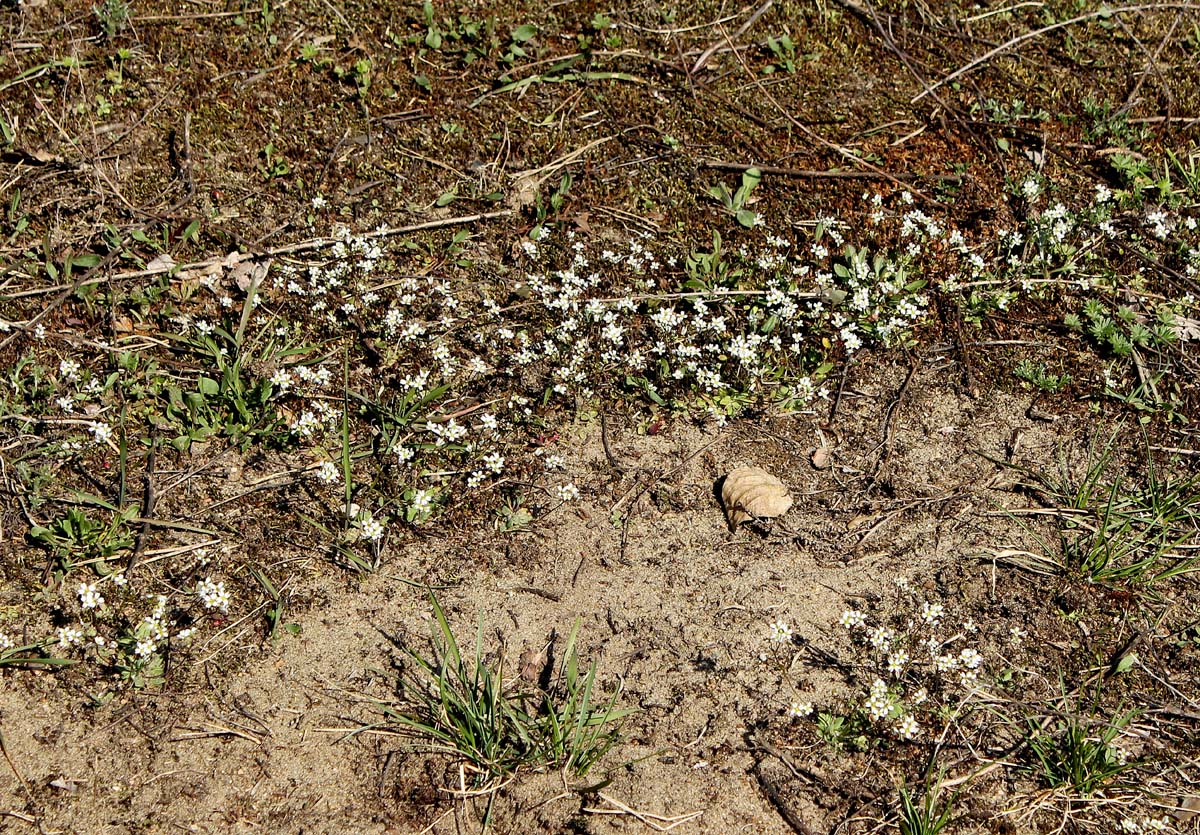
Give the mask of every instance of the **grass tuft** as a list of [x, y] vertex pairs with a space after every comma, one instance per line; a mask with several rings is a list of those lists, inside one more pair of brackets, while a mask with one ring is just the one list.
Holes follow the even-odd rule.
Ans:
[[464, 654], [435, 596], [429, 595], [435, 618], [432, 656], [428, 658], [413, 650], [408, 651], [412, 666], [401, 682], [403, 706], [385, 708], [386, 715], [402, 728], [431, 745], [433, 749], [464, 760], [476, 775], [477, 786], [495, 786], [517, 771], [561, 768], [578, 778], [584, 776], [619, 740], [619, 723], [634, 710], [616, 707], [618, 692], [603, 700], [596, 694], [596, 665], [580, 670], [576, 644], [578, 620], [568, 636], [557, 673], [544, 688], [507, 677], [503, 656], [492, 666], [483, 657], [483, 626], [480, 620], [473, 649]]
[[1057, 474], [1019, 467], [1014, 468], [1033, 481], [1031, 487], [1058, 511], [1058, 547], [1041, 540], [1043, 551], [1031, 568], [1076, 576], [1091, 582], [1111, 583], [1121, 581], [1149, 585], [1195, 571], [1200, 560], [1195, 544], [1200, 531], [1200, 481], [1196, 477], [1176, 478], [1164, 474], [1154, 460], [1148, 440], [1145, 445], [1145, 478], [1134, 484], [1119, 476], [1111, 477], [1116, 432], [1101, 449], [1092, 443], [1081, 475], [1073, 474], [1065, 459], [1060, 461]]

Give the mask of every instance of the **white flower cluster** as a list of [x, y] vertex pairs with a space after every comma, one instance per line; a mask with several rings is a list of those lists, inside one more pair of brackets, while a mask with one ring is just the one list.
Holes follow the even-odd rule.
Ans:
[[1046, 185], [1033, 175], [1020, 183], [1018, 193], [1031, 207], [1020, 229], [1001, 229], [994, 239], [969, 245], [965, 237], [955, 229], [945, 239], [959, 255], [961, 272], [971, 277], [970, 283], [963, 285], [956, 271], [941, 282], [941, 288], [949, 292], [969, 288], [971, 305], [989, 304], [1003, 311], [1023, 293], [1043, 297], [1056, 286], [1088, 293], [1100, 285], [1109, 290], [1127, 290], [1143, 281], [1136, 265], [1132, 276], [1114, 257], [1111, 243], [1127, 236], [1137, 250], [1153, 243], [1159, 247], [1156, 256], [1166, 261], [1178, 259], [1187, 270], [1187, 249], [1197, 245], [1195, 232], [1200, 229], [1200, 218], [1159, 207], [1147, 210], [1140, 221], [1121, 213], [1112, 189], [1098, 183], [1092, 203], [1073, 208], [1058, 200], [1042, 211], [1032, 209], [1046, 191]]
[[555, 495], [558, 500], [562, 502], [568, 502], [578, 500], [581, 494], [578, 488], [572, 483], [568, 483], [555, 487]]
[[81, 605], [84, 610], [96, 609], [103, 608], [105, 601], [103, 595], [98, 591], [95, 583], [80, 583], [77, 588], [77, 592]]
[[381, 520], [374, 517], [370, 511], [362, 510], [357, 514], [356, 522], [363, 536], [368, 542], [377, 543], [381, 541], [386, 530], [386, 520]]
[[315, 477], [324, 484], [330, 485], [339, 483], [341, 479], [341, 470], [331, 461], [327, 460], [320, 463], [314, 473]]
[[209, 576], [197, 583], [196, 593], [200, 599], [205, 608], [218, 610], [222, 612], [227, 612], [231, 603], [231, 597], [223, 581], [215, 582]]
[[1147, 816], [1139, 818], [1124, 817], [1120, 823], [1121, 831], [1130, 835], [1154, 835], [1154, 833], [1167, 833], [1173, 831], [1171, 818], [1166, 814], [1156, 818]]
[[814, 706], [812, 702], [804, 701], [792, 701], [788, 707], [787, 714], [790, 719], [796, 720], [805, 718], [812, 715], [814, 711]]
[[[166, 622], [166, 610], [168, 603], [168, 598], [164, 595], [151, 596], [155, 604], [153, 609], [139, 624], [134, 631], [136, 642], [134, 652], [136, 656], [143, 659], [148, 658], [157, 652], [159, 644], [167, 639], [168, 633]], [[226, 599], [225, 609], [229, 605]]]
[[978, 628], [969, 619], [959, 624], [957, 633], [949, 636], [939, 631], [948, 614], [942, 602], [918, 600], [915, 586], [905, 577], [896, 577], [894, 584], [901, 598], [916, 610], [913, 615], [896, 614], [889, 623], [871, 623], [867, 613], [857, 609], [846, 609], [838, 621], [850, 633], [852, 641], [867, 649], [877, 674], [861, 703], [862, 712], [872, 722], [885, 724], [891, 734], [903, 740], [914, 740], [922, 731], [919, 713], [938, 709], [928, 702], [961, 698], [953, 692], [944, 690], [945, 673], [955, 676], [949, 680], [968, 690], [975, 685], [983, 668], [984, 656], [974, 646], [961, 646], [962, 642], [971, 640]]

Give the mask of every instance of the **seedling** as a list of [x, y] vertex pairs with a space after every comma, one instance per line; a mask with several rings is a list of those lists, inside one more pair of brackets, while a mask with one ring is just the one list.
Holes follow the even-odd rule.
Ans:
[[759, 214], [747, 208], [754, 190], [762, 179], [762, 172], [756, 168], [750, 168], [742, 173], [740, 186], [733, 192], [723, 183], [712, 186], [708, 189], [708, 194], [719, 203], [727, 213], [735, 217], [738, 223], [747, 229], [752, 228], [760, 222]]

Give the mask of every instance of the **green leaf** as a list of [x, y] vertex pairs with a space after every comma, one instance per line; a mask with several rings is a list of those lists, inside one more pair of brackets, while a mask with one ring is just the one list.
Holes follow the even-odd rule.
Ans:
[[531, 39], [537, 34], [538, 30], [537, 26], [532, 24], [525, 24], [515, 28], [512, 32], [512, 40], [516, 43], [525, 43]]
[[741, 185], [735, 196], [735, 204], [739, 206], [743, 205], [753, 191], [757, 186], [761, 180], [762, 176], [761, 170], [755, 168], [751, 168], [743, 172]]
[[758, 218], [757, 212], [745, 209], [741, 209], [736, 212], [736, 218], [739, 224], [748, 229], [752, 228], [756, 225]]
[[198, 381], [198, 387], [201, 394], [208, 396], [214, 396], [219, 394], [220, 388], [217, 381], [209, 377], [201, 376]]
[[1137, 652], [1129, 652], [1118, 661], [1115, 672], [1119, 674], [1129, 671], [1139, 659]]
[[458, 195], [455, 190], [450, 190], [439, 196], [435, 202], [435, 207], [444, 207], [458, 199]]

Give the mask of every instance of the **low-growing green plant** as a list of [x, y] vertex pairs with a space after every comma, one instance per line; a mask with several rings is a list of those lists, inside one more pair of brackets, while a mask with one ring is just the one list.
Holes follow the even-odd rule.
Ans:
[[526, 529], [533, 520], [533, 516], [523, 503], [521, 495], [509, 497], [497, 511], [497, 517], [496, 526], [499, 531], [506, 533], [511, 533]]
[[568, 171], [562, 177], [557, 188], [550, 195], [544, 203], [540, 191], [536, 196], [535, 210], [536, 214], [536, 223], [531, 235], [535, 238], [539, 237], [542, 229], [548, 219], [559, 216], [565, 204], [566, 198], [573, 183], [572, 175]]
[[735, 191], [731, 191], [723, 182], [709, 187], [708, 194], [718, 202], [726, 212], [733, 216], [739, 224], [746, 228], [753, 228], [759, 221], [759, 215], [747, 207], [750, 201], [751, 195], [762, 179], [762, 172], [756, 168], [749, 168], [743, 172], [740, 185]]
[[1018, 363], [1013, 372], [1016, 377], [1028, 383], [1040, 391], [1052, 394], [1060, 392], [1070, 384], [1071, 378], [1069, 374], [1051, 374], [1044, 363], [1035, 363], [1031, 360], [1025, 359]]
[[[336, 65], [333, 69], [334, 76], [339, 80], [354, 85], [358, 99], [365, 99], [372, 83], [373, 65], [370, 58], [362, 58], [346, 66]], [[277, 156], [275, 166], [280, 169], [280, 173], [267, 176], [269, 180], [274, 176], [282, 176], [289, 173], [286, 162]], [[271, 157], [267, 156], [267, 166], [271, 166]], [[274, 146], [268, 145], [268, 150]]]
[[63, 667], [77, 664], [76, 660], [53, 655], [48, 653], [48, 648], [54, 641], [48, 640], [43, 642], [10, 647], [0, 650], [0, 667], [28, 667], [32, 668], [45, 667]]
[[[1003, 125], [1014, 125], [1024, 121], [1042, 122], [1050, 118], [1049, 112], [1042, 108], [1030, 107], [1021, 99], [1013, 99], [1007, 102], [990, 98], [986, 98], [971, 105], [971, 114], [983, 113], [990, 122]], [[1009, 149], [1005, 145], [1004, 150]]]
[[121, 33], [128, 26], [130, 14], [130, 4], [125, 0], [105, 0], [93, 8], [93, 13], [106, 39], [111, 40]]
[[[476, 19], [463, 15], [453, 18], [438, 18], [432, 2], [425, 0], [422, 6], [422, 23], [424, 32], [415, 36], [392, 35], [392, 39], [397, 45], [418, 44], [436, 52], [458, 56], [463, 64], [469, 64], [486, 57], [500, 46], [500, 39], [496, 32], [496, 22], [494, 18]], [[514, 39], [525, 31], [514, 32]], [[531, 31], [525, 41], [533, 36]]]
[[847, 716], [831, 712], [821, 712], [817, 713], [815, 729], [817, 736], [832, 749], [839, 752], [847, 749], [865, 750], [868, 743], [862, 718], [854, 714]]
[[735, 287], [743, 271], [734, 265], [723, 246], [723, 241], [719, 232], [713, 231], [711, 251], [693, 250], [685, 262], [685, 269], [688, 277], [683, 287], [691, 290], [704, 291]]
[[203, 441], [214, 435], [223, 436], [244, 447], [255, 441], [276, 446], [287, 443], [290, 431], [282, 419], [274, 401], [279, 386], [291, 376], [278, 365], [308, 352], [308, 348], [282, 344], [273, 335], [261, 340], [249, 339], [245, 335], [246, 314], [254, 303], [252, 294], [247, 298], [241, 323], [234, 329], [219, 325], [205, 325], [191, 336], [174, 336], [175, 340], [204, 362], [205, 370], [196, 376], [196, 389], [188, 391], [180, 385], [166, 388], [166, 415], [175, 426], [183, 431], [170, 442], [178, 449], [185, 450], [194, 442]]
[[1064, 317], [1064, 323], [1073, 330], [1084, 334], [1103, 350], [1121, 358], [1130, 357], [1136, 349], [1151, 350], [1163, 350], [1176, 343], [1178, 339], [1175, 329], [1177, 315], [1166, 306], [1162, 306], [1150, 317], [1125, 304], [1112, 309], [1099, 300], [1094, 298], [1086, 301], [1082, 309], [1082, 317], [1071, 313]]
[[1124, 729], [1137, 715], [1137, 711], [1129, 711], [1106, 720], [1070, 715], [1054, 723], [1049, 731], [1039, 722], [1029, 718], [1029, 747], [1035, 759], [1032, 769], [1051, 788], [1072, 791], [1086, 797], [1111, 784], [1115, 778], [1132, 766], [1127, 760], [1125, 755], [1114, 743]]
[[1130, 581], [1148, 585], [1197, 570], [1200, 558], [1193, 549], [1182, 546], [1193, 544], [1200, 529], [1200, 481], [1195, 477], [1175, 478], [1161, 472], [1146, 441], [1145, 448], [1145, 479], [1139, 484], [1128, 484], [1121, 477], [1109, 477], [1118, 430], [1101, 448], [1095, 440], [1090, 446], [1080, 475], [1075, 474], [1062, 456], [1056, 475], [1019, 466], [1013, 468], [1030, 478], [1032, 487], [1063, 512], [1058, 521], [1059, 541], [1056, 548], [1037, 536], [1044, 553], [1024, 565], [1030, 569], [1074, 574], [1093, 582]]
[[[273, 143], [269, 142], [259, 153], [259, 157], [262, 163], [259, 169], [264, 180], [269, 181], [288, 176], [291, 172], [290, 166], [286, 158]], [[354, 75], [357, 83], [358, 74]]]
[[33, 526], [29, 532], [30, 538], [51, 549], [55, 558], [55, 573], [60, 577], [66, 577], [79, 563], [90, 562], [100, 564], [112, 558], [115, 554], [132, 546], [133, 536], [130, 523], [139, 514], [135, 505], [120, 509], [105, 503], [108, 519], [91, 517], [83, 505], [75, 505], [67, 508], [64, 515], [47, 526]]
[[791, 74], [796, 72], [797, 66], [796, 46], [789, 35], [785, 33], [777, 39], [771, 36], [767, 36], [766, 43], [767, 48], [775, 61], [766, 65], [762, 71], [765, 75], [781, 71]]
[[927, 775], [919, 795], [903, 785], [899, 790], [900, 811], [899, 811], [901, 835], [937, 835], [951, 822], [958, 793], [945, 800], [942, 796], [943, 791], [944, 771], [933, 775], [932, 771]]
[[602, 699], [597, 692], [595, 664], [582, 671], [576, 645], [578, 620], [566, 640], [557, 670], [545, 688], [509, 676], [503, 656], [492, 665], [484, 659], [482, 619], [478, 626], [473, 651], [463, 654], [436, 596], [429, 595], [434, 616], [433, 653], [429, 658], [415, 650], [408, 650], [410, 664], [401, 681], [401, 703], [383, 711], [391, 722], [441, 752], [460, 758], [470, 765], [477, 786], [493, 787], [513, 772], [523, 769], [561, 768], [577, 777], [582, 777], [619, 741], [619, 724], [634, 711], [617, 707], [618, 692]]

